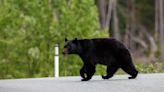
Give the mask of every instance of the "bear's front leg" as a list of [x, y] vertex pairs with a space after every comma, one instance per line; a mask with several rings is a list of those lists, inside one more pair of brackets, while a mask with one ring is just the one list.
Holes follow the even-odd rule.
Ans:
[[86, 65], [85, 69], [86, 67], [86, 73], [87, 77], [82, 79], [82, 81], [87, 81], [91, 79], [95, 72], [95, 66], [91, 65]]
[[85, 66], [83, 66], [80, 70], [80, 75], [83, 79], [86, 78], [85, 75], [86, 71], [85, 73]]

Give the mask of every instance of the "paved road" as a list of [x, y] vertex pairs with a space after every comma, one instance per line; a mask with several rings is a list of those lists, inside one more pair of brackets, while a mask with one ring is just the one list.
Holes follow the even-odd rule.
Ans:
[[87, 82], [81, 82], [80, 79], [82, 78], [78, 77], [69, 77], [51, 78], [42, 78], [24, 79], [6, 80], [0, 80], [0, 92], [164, 92], [164, 74], [140, 74], [137, 78], [137, 79], [130, 80], [128, 79], [128, 75], [117, 75], [112, 78], [108, 80], [102, 80], [100, 76], [94, 76], [93, 79]]

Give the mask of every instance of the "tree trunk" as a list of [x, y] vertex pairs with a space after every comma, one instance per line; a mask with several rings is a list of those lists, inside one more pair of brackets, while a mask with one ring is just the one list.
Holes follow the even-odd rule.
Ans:
[[135, 22], [135, 11], [134, 4], [134, 0], [127, 0], [127, 6], [128, 4], [127, 8], [128, 6], [127, 14], [128, 12], [127, 19], [126, 29], [125, 36], [125, 43], [130, 50], [134, 50], [134, 43], [131, 38], [134, 36], [135, 26], [136, 25]]
[[119, 40], [120, 40], [120, 36], [119, 27], [118, 19], [117, 10], [117, 0], [114, 0], [113, 5], [113, 26], [114, 38], [118, 39]]
[[109, 35], [110, 37], [113, 33], [110, 31], [114, 28], [112, 28], [113, 18], [113, 0], [108, 0], [108, 4], [106, 10], [107, 8], [107, 12], [106, 21], [107, 19], [106, 24], [107, 30], [109, 31]]
[[95, 0], [96, 5], [97, 5], [99, 16], [100, 23], [101, 29], [101, 30], [105, 30], [104, 29], [109, 31], [109, 37], [112, 37], [118, 39], [120, 38], [119, 27], [118, 23], [117, 8], [117, 0]]
[[106, 0], [95, 0], [96, 5], [97, 5], [99, 16], [100, 26], [101, 30], [104, 30], [106, 26]]
[[155, 38], [158, 43], [159, 41], [158, 42], [159, 37], [159, 0], [155, 0]]
[[106, 23], [107, 29], [109, 32], [109, 36], [111, 37], [119, 40], [120, 38], [119, 25], [118, 21], [117, 8], [117, 0], [109, 0], [108, 2], [108, 6], [107, 10], [108, 8], [107, 15], [106, 19], [107, 19]]
[[160, 28], [160, 52], [161, 50], [160, 55], [160, 61], [163, 62], [164, 62], [164, 32], [163, 28], [164, 30], [163, 26], [164, 28], [163, 24], [164, 26], [163, 17], [163, 0], [161, 0], [159, 1], [160, 5], [159, 3], [159, 8], [160, 10], [159, 11], [160, 15], [159, 13], [160, 19], [160, 25], [159, 23], [160, 27], [159, 30]]

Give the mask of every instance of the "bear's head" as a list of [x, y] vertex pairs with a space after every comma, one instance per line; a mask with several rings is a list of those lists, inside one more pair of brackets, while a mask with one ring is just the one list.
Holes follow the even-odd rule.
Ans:
[[76, 37], [74, 40], [70, 40], [70, 41], [66, 38], [65, 37], [65, 42], [63, 52], [63, 54], [77, 54], [78, 52], [78, 41]]

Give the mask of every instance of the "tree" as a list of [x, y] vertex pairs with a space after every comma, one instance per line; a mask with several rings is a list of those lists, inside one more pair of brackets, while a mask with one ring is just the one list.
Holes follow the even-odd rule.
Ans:
[[155, 38], [158, 39], [160, 38], [158, 38], [159, 36], [159, 0], [155, 0]]
[[155, 38], [160, 40], [157, 40], [158, 43], [159, 41], [160, 47], [159, 49], [160, 53], [160, 61], [163, 62], [164, 62], [164, 25], [163, 27], [164, 23], [163, 20], [164, 22], [163, 18], [164, 14], [163, 13], [163, 0], [155, 0]]
[[161, 26], [159, 27], [160, 33], [160, 47], [161, 51], [160, 49], [161, 53], [160, 52], [161, 56], [160, 54], [160, 59], [163, 63], [164, 61], [164, 21], [163, 23], [164, 19], [163, 16], [164, 18], [163, 10], [164, 6], [163, 8], [163, 0], [159, 0], [159, 14], [160, 20], [159, 24]]
[[[113, 3], [113, 26], [114, 36], [113, 37], [119, 40], [120, 40], [120, 36], [119, 23], [118, 15], [117, 12], [118, 14], [117, 9], [117, 1], [119, 0], [114, 0]], [[109, 31], [111, 31], [110, 29]]]
[[95, 2], [98, 8], [99, 18], [100, 26], [101, 30], [104, 30], [106, 27], [106, 15], [107, 11], [105, 10], [107, 9], [106, 5], [107, 7], [106, 0], [95, 0]]
[[95, 0], [98, 10], [100, 23], [101, 30], [108, 30], [109, 34], [109, 37], [116, 38], [116, 39], [120, 39], [119, 27], [118, 23], [119, 24], [117, 13], [117, 0]]
[[133, 35], [134, 37], [135, 25], [136, 25], [135, 22], [135, 6], [134, 8], [135, 4], [134, 6], [134, 0], [127, 0], [127, 14], [126, 21], [127, 19], [126, 26], [125, 39], [125, 43], [129, 48], [129, 49], [133, 50], [134, 48], [134, 42], [132, 40]]

